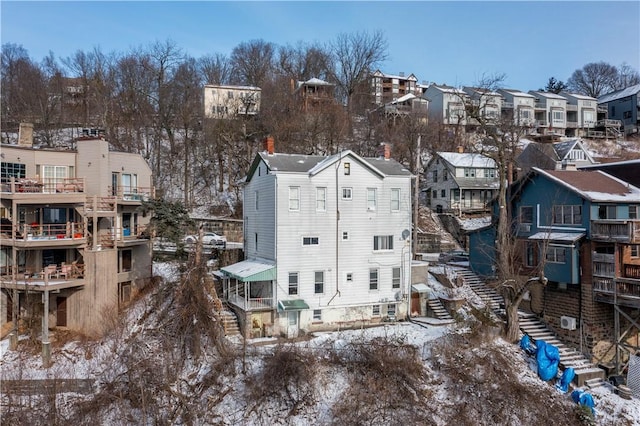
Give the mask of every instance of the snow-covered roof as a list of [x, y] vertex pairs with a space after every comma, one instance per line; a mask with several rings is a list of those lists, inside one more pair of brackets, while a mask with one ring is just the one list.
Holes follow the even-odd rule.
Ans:
[[598, 98], [598, 103], [605, 103], [626, 97], [640, 94], [640, 84], [636, 84], [638, 85], [631, 86], [624, 89], [607, 94], [603, 95]]
[[378, 70], [373, 74], [375, 75], [373, 76], [390, 78], [404, 80], [416, 80], [417, 82], [417, 79], [413, 73], [406, 76], [397, 75], [389, 74], [383, 72], [379, 70]]
[[531, 93], [538, 96], [550, 99], [554, 99], [565, 100], [567, 99], [565, 97], [551, 92], [535, 91], [530, 91], [530, 93]]
[[520, 91], [521, 90], [513, 89], [499, 89], [497, 92], [502, 93], [502, 92], [511, 94], [512, 96], [523, 97], [532, 98], [536, 98], [532, 94]]
[[245, 282], [254, 281], [270, 280], [275, 279], [275, 264], [271, 262], [256, 260], [246, 260], [221, 268], [221, 271], [225, 274], [234, 278], [239, 279]]
[[544, 170], [534, 167], [533, 170], [541, 175], [545, 176], [549, 179], [558, 183], [586, 199], [596, 202], [633, 202], [637, 203], [640, 198], [640, 189], [624, 181], [599, 170], [594, 171], [560, 170]]
[[585, 100], [595, 100], [597, 99], [590, 96], [572, 93], [565, 92], [561, 92], [562, 95], [566, 97], [571, 97], [576, 99]]
[[539, 232], [530, 236], [528, 239], [533, 240], [563, 241], [564, 242], [574, 242], [580, 239], [585, 236], [584, 232], [579, 233], [575, 233], [567, 232], [566, 233], [560, 232], [546, 232], [542, 231], [544, 232]]
[[315, 86], [321, 85], [330, 86], [334, 86], [334, 84], [328, 82], [320, 79], [318, 78], [312, 78], [306, 81], [298, 81], [299, 85], [317, 85]]
[[417, 98], [417, 96], [411, 93], [409, 93], [391, 102], [391, 104], [395, 104], [404, 102], [408, 100], [410, 100], [414, 98]]
[[492, 168], [496, 168], [496, 164], [494, 160], [481, 154], [475, 153], [466, 153], [444, 152], [438, 152], [437, 155], [455, 167], [473, 167]]

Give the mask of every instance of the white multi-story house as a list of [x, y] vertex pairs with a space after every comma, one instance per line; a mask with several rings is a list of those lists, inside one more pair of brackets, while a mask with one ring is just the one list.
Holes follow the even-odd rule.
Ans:
[[567, 99], [560, 95], [554, 93], [539, 91], [529, 91], [529, 93], [535, 97], [535, 115], [537, 132], [542, 135], [550, 135], [552, 134], [564, 136], [567, 128]]
[[252, 116], [258, 114], [260, 110], [261, 92], [260, 88], [252, 86], [210, 85], [205, 85], [203, 98], [204, 102], [204, 114], [205, 118], [215, 118], [219, 119], [232, 118], [240, 116]]
[[468, 96], [463, 90], [448, 86], [431, 84], [427, 89], [422, 96], [429, 100], [429, 116], [430, 120], [436, 123], [441, 123], [445, 125], [467, 125], [466, 120], [465, 105], [468, 100]]
[[535, 108], [535, 96], [513, 89], [498, 89], [497, 91], [503, 98], [501, 105], [501, 110], [503, 117], [513, 117], [514, 123], [515, 125], [529, 127], [535, 125], [535, 116], [534, 112]]
[[110, 309], [116, 311], [151, 274], [151, 246], [147, 227], [150, 217], [139, 212], [143, 201], [154, 197], [151, 169], [139, 154], [110, 151], [108, 142], [101, 139], [85, 138], [76, 141], [74, 150], [34, 148], [29, 141], [21, 145], [2, 145], [2, 173], [0, 214], [2, 218], [0, 260], [0, 325], [27, 317], [46, 317], [49, 327], [65, 327], [90, 333], [101, 332], [101, 313]]
[[267, 140], [268, 150], [257, 155], [247, 176], [244, 191], [244, 244], [246, 260], [221, 268], [218, 275], [222, 279], [223, 295], [239, 318], [241, 326], [246, 333], [295, 336], [300, 331], [335, 329], [406, 317], [410, 283], [411, 173], [397, 161], [389, 158], [363, 158], [348, 150], [328, 157], [273, 153], [273, 141]]
[[578, 94], [563, 92], [560, 94], [567, 99], [567, 103], [566, 107], [567, 111], [567, 136], [587, 136], [589, 130], [595, 127], [597, 120], [597, 106], [598, 102], [596, 98]]
[[449, 212], [457, 214], [487, 211], [488, 204], [495, 194], [499, 185], [498, 173], [495, 160], [476, 153], [450, 152], [438, 152], [431, 158], [426, 168], [423, 188], [426, 192], [426, 202], [428, 207], [438, 212]]
[[[463, 87], [463, 91], [468, 95], [470, 106], [476, 110], [474, 114], [483, 119], [485, 124], [495, 124], [501, 115], [502, 96], [498, 93], [494, 91], [482, 88], [472, 87]], [[474, 118], [475, 119], [468, 119], [468, 124], [474, 125], [478, 124], [478, 119]]]

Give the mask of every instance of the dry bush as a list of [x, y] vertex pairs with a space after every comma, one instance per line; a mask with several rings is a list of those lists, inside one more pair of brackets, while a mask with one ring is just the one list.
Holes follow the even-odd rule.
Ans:
[[344, 394], [333, 406], [332, 411], [336, 423], [345, 425], [378, 424], [392, 425], [403, 424], [409, 419], [415, 424], [426, 424], [433, 423], [430, 412], [423, 402], [431, 395], [427, 386], [429, 379], [416, 347], [405, 343], [401, 338], [396, 339], [385, 337], [366, 342], [356, 342], [349, 345], [343, 353], [343, 361], [349, 374], [349, 385]]
[[[519, 377], [519, 372], [513, 369], [513, 359], [498, 345], [486, 345], [480, 333], [468, 335], [451, 334], [438, 341], [432, 348], [432, 367], [444, 376], [443, 385], [448, 395], [453, 395], [455, 399], [440, 402], [441, 415], [446, 416], [448, 423], [463, 425], [492, 424], [534, 424], [542, 419], [550, 424], [579, 425], [580, 421], [572, 405], [565, 399], [559, 398], [553, 386], [546, 392], [538, 387], [522, 383]], [[468, 401], [478, 401], [475, 404]]]
[[294, 344], [282, 344], [276, 346], [272, 354], [266, 355], [263, 359], [263, 366], [256, 375], [248, 377], [245, 383], [248, 391], [247, 399], [252, 401], [252, 406], [248, 408], [247, 414], [255, 413], [259, 415], [263, 412], [265, 407], [272, 407], [276, 410], [281, 411], [286, 416], [294, 416], [304, 407], [312, 406], [315, 402], [315, 385], [316, 357], [313, 353], [305, 351]]

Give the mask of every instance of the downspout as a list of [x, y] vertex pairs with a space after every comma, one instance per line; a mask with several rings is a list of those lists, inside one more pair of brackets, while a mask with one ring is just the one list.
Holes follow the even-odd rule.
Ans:
[[327, 304], [328, 306], [334, 300], [336, 296], [340, 296], [339, 283], [339, 222], [340, 218], [339, 205], [339, 188], [338, 181], [339, 171], [341, 163], [342, 158], [340, 152], [339, 156], [339, 160], [336, 165], [335, 170], [335, 196], [336, 200], [335, 237], [335, 268], [336, 290], [335, 294], [332, 297]]

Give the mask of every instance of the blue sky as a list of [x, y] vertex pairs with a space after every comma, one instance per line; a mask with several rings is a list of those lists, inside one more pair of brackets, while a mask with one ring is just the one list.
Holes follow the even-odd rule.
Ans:
[[420, 81], [443, 83], [457, 86], [476, 84], [483, 75], [506, 74], [505, 86], [527, 91], [542, 88], [551, 76], [566, 82], [573, 71], [591, 62], [603, 61], [618, 66], [624, 62], [640, 70], [640, 1], [565, 2], [542, 1], [449, 1], [443, 2], [425, 1], [393, 2], [383, 1], [263, 2], [181, 1], [70, 1], [11, 1], [1, 0], [1, 42], [23, 45], [33, 59], [40, 61], [51, 50], [58, 59], [70, 56], [77, 50], [89, 51], [98, 46], [104, 52], [125, 53], [136, 47], [147, 46], [155, 41], [172, 40], [187, 53], [195, 57], [216, 53], [229, 54], [234, 47], [244, 41], [260, 39], [280, 45], [294, 45], [300, 42], [329, 42], [341, 33], [382, 30], [387, 40], [389, 59], [379, 68], [388, 74], [414, 73]]

